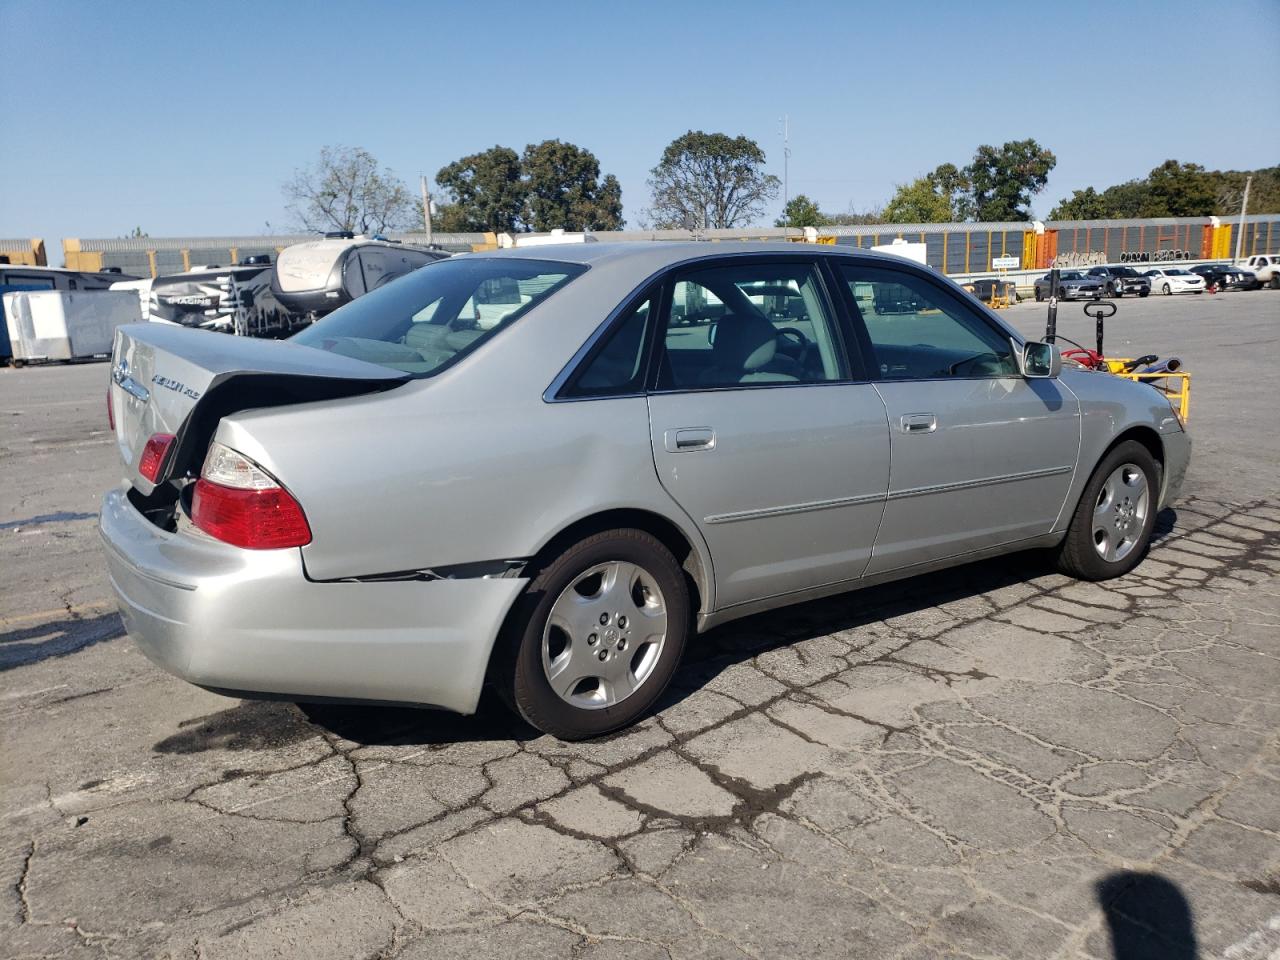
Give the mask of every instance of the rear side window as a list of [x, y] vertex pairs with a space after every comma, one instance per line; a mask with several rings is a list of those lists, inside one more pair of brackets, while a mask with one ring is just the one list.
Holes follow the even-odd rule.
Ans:
[[586, 270], [583, 265], [528, 259], [492, 257], [448, 259], [423, 267], [345, 305], [293, 337], [295, 343], [330, 351], [420, 376], [432, 376], [469, 353]]
[[580, 371], [565, 391], [565, 397], [596, 397], [638, 393], [643, 391], [645, 370], [644, 359], [646, 338], [656, 310], [657, 293], [652, 293], [628, 311], [626, 315], [610, 332], [598, 351]]

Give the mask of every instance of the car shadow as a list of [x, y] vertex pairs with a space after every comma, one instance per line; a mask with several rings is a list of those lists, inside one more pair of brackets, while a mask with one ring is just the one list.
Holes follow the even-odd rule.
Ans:
[[[1048, 551], [1026, 551], [816, 600], [735, 620], [691, 640], [685, 659], [654, 709], [658, 712], [683, 700], [729, 668], [769, 650], [976, 596], [1055, 572]], [[486, 689], [475, 715], [466, 716], [425, 708], [346, 704], [298, 704], [310, 722], [335, 735], [360, 744], [422, 746], [469, 740], [528, 740], [541, 734], [508, 711], [493, 691]], [[1166, 539], [1173, 532], [1177, 512], [1167, 508], [1157, 516], [1152, 543]]]

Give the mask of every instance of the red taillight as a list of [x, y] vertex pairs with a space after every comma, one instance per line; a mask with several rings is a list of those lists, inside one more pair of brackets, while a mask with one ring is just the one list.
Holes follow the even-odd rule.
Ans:
[[247, 549], [272, 549], [303, 546], [311, 541], [311, 532], [300, 504], [271, 476], [250, 459], [216, 441], [211, 446], [193, 496], [191, 516], [194, 525], [219, 540]]
[[114, 413], [112, 399], [111, 386], [108, 385], [106, 396], [106, 407], [108, 416], [109, 428], [114, 432], [115, 428], [114, 417]]
[[304, 546], [311, 541], [311, 533], [300, 505], [287, 491], [279, 487], [267, 489], [241, 489], [229, 487], [201, 478], [196, 485], [192, 505], [192, 520], [197, 527], [217, 539], [236, 546], [251, 549], [269, 549]]
[[167, 452], [176, 437], [171, 434], [155, 434], [147, 441], [139, 461], [138, 469], [140, 474], [152, 483], [157, 483]]

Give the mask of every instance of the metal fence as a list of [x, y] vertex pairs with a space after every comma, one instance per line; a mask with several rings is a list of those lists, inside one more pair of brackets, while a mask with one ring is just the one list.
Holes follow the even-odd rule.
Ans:
[[[1230, 220], [1209, 217], [1124, 220], [872, 225], [822, 227], [817, 231], [825, 242], [865, 249], [902, 239], [925, 244], [929, 264], [945, 274], [967, 276], [996, 273], [994, 258], [1016, 258], [1019, 270], [1042, 270], [1054, 265], [1068, 267], [1107, 263], [1147, 263], [1186, 260], [1228, 259], [1235, 255], [1237, 236], [1241, 237], [1241, 255], [1280, 253], [1280, 214], [1257, 214]], [[286, 246], [314, 238], [313, 234], [265, 236], [92, 239], [64, 239], [66, 267], [91, 271], [113, 266], [125, 273], [144, 277], [171, 274], [206, 264], [229, 265], [257, 253], [274, 256]], [[599, 241], [656, 241], [683, 240], [723, 241], [803, 239], [805, 231], [795, 228], [748, 228], [704, 231], [671, 230], [596, 232]], [[498, 245], [493, 233], [434, 234], [431, 241], [455, 253]], [[425, 233], [395, 233], [388, 238], [411, 243], [428, 243]], [[29, 251], [37, 241], [0, 241], [0, 255], [8, 243]]]

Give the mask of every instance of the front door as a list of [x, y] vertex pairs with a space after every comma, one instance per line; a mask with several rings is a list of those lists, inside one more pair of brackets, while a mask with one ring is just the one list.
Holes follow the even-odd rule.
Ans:
[[821, 277], [810, 257], [743, 258], [677, 273], [673, 280], [657, 342], [657, 383], [649, 398], [652, 447], [658, 474], [665, 488], [698, 526], [710, 547], [717, 588], [717, 608], [859, 577], [866, 568], [882, 512], [889, 475], [889, 439], [884, 405], [872, 384], [855, 382]]
[[876, 386], [887, 408], [892, 465], [887, 504], [867, 573], [878, 573], [1048, 534], [1060, 513], [1078, 460], [1080, 428], [1078, 400], [1055, 380], [1021, 378], [1008, 336], [975, 305], [920, 271], [854, 263], [838, 267], [880, 377]]

